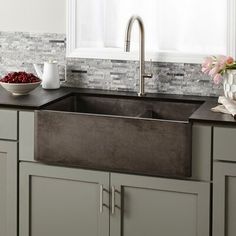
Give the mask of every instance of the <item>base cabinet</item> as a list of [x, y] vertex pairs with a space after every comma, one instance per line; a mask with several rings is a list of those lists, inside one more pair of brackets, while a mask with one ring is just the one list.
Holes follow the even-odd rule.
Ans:
[[17, 236], [17, 143], [9, 141], [0, 141], [0, 236]]
[[111, 188], [112, 192], [111, 207], [111, 236], [141, 236], [145, 235], [150, 236], [209, 236], [210, 188], [209, 183], [206, 183], [168, 179], [116, 174], [111, 174]]
[[69, 168], [48, 166], [44, 165], [28, 163], [20, 163], [20, 236], [82, 236], [109, 236], [109, 209], [105, 206], [109, 206], [109, 196], [108, 192], [109, 184], [109, 174], [103, 172], [87, 171]]
[[216, 162], [214, 163], [213, 198], [213, 236], [236, 236], [236, 226], [235, 222], [236, 216], [236, 163], [230, 163]]
[[210, 183], [198, 182], [149, 177], [102, 172], [76, 169], [43, 165], [35, 163], [20, 163], [20, 236], [79, 236], [145, 236], [174, 236], [178, 235], [185, 236], [209, 236]]

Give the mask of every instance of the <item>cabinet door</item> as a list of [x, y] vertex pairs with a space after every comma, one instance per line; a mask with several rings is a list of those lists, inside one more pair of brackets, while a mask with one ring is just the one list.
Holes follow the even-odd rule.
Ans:
[[7, 110], [1, 109], [0, 112], [0, 139], [17, 140], [17, 111], [15, 110]]
[[178, 236], [209, 236], [209, 214], [210, 208], [209, 204], [210, 198], [210, 184], [199, 182], [175, 180], [159, 178], [145, 177], [116, 174], [111, 174], [112, 201], [111, 202], [111, 236]]
[[17, 142], [10, 142], [0, 141], [0, 236], [17, 236]]
[[216, 162], [214, 164], [213, 187], [213, 236], [236, 236], [236, 226], [235, 222], [236, 216], [236, 164], [230, 163], [226, 163]]
[[107, 173], [69, 168], [50, 166], [33, 163], [22, 163], [20, 165], [20, 236], [82, 236], [108, 236], [109, 232], [109, 210], [107, 206], [109, 205], [109, 174]]

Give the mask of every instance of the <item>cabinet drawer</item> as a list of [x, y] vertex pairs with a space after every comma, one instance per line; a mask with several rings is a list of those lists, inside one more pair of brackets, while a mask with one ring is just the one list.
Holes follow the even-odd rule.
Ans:
[[214, 127], [214, 131], [213, 156], [215, 160], [219, 160], [232, 161], [236, 162], [236, 128], [228, 127]]
[[9, 110], [0, 110], [0, 139], [4, 139], [17, 140], [17, 111]]

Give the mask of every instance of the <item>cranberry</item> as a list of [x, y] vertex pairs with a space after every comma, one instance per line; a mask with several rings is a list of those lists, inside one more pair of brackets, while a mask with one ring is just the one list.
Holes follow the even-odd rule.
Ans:
[[0, 78], [0, 82], [9, 83], [33, 83], [40, 82], [40, 79], [33, 74], [32, 73], [28, 73], [20, 71], [21, 72], [13, 72], [9, 73], [4, 77], [1, 79]]

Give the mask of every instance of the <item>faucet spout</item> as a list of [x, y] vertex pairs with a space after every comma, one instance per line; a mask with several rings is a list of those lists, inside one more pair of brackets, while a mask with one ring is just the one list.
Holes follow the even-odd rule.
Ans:
[[126, 28], [125, 39], [125, 52], [130, 52], [131, 30], [132, 32], [133, 25], [135, 21], [137, 21], [139, 26], [140, 33], [139, 40], [139, 71], [139, 90], [138, 95], [140, 96], [144, 96], [145, 94], [145, 78], [151, 78], [152, 76], [145, 73], [145, 33], [144, 24], [142, 19], [140, 16], [134, 15], [129, 20]]
[[125, 41], [125, 52], [130, 52], [130, 41]]

